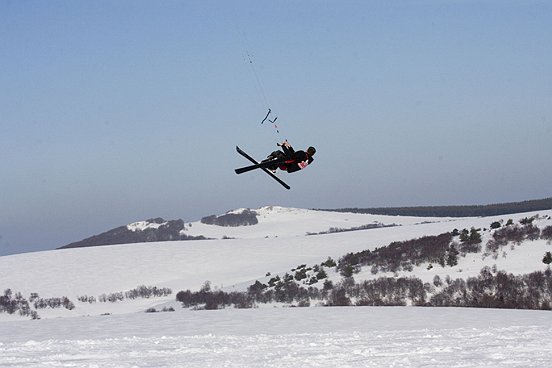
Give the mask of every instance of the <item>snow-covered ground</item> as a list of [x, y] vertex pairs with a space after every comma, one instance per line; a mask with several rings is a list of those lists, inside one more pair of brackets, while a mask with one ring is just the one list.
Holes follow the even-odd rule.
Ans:
[[[274, 237], [287, 237], [304, 236], [308, 233], [316, 233], [328, 231], [331, 227], [345, 229], [367, 225], [379, 224], [384, 225], [414, 225], [423, 222], [445, 222], [451, 220], [450, 218], [427, 218], [400, 216], [389, 216], [365, 214], [345, 213], [326, 211], [315, 211], [311, 210], [276, 206], [268, 206], [254, 210], [257, 214], [258, 224], [253, 226], [227, 227], [216, 226], [204, 224], [199, 221], [189, 223], [184, 233], [191, 236], [198, 236], [202, 235], [211, 238], [220, 239], [224, 237], [231, 238], [250, 238], [258, 239]], [[244, 209], [237, 209], [227, 213], [241, 213]]]
[[270, 367], [521, 367], [550, 367], [552, 363], [552, 319], [549, 312], [535, 311], [477, 309], [389, 307], [336, 307], [332, 308], [289, 308], [205, 311], [184, 311], [150, 314], [143, 313], [114, 316], [100, 316], [17, 322], [0, 323], [0, 367]]
[[[341, 307], [284, 308], [264, 305], [259, 309], [204, 311], [183, 310], [175, 300], [176, 292], [187, 289], [198, 290], [207, 279], [214, 288], [242, 291], [256, 280], [267, 281], [267, 273], [282, 275], [300, 264], [316, 265], [331, 257], [337, 260], [347, 253], [385, 246], [392, 242], [448, 232], [454, 229], [488, 228], [492, 222], [511, 219], [516, 223], [523, 218], [538, 215], [535, 225], [541, 228], [552, 225], [552, 210], [482, 218], [431, 218], [380, 216], [272, 207], [257, 209], [259, 224], [233, 228], [195, 223], [187, 224], [187, 235], [203, 235], [218, 240], [160, 242], [49, 251], [0, 257], [0, 292], [8, 288], [28, 299], [32, 292], [43, 298], [66, 296], [76, 304], [72, 311], [64, 308], [39, 310], [41, 320], [32, 321], [27, 317], [0, 313], [0, 367], [282, 367], [422, 367], [552, 367], [552, 317], [549, 311], [529, 311], [402, 307], [398, 308]], [[464, 278], [478, 274], [483, 266], [493, 266], [518, 275], [544, 269], [542, 257], [552, 246], [542, 239], [507, 248], [494, 257], [471, 254], [460, 258], [457, 266], [427, 268], [425, 264], [403, 273], [430, 282], [435, 275]], [[89, 303], [77, 301], [77, 297], [127, 291], [140, 285], [173, 289], [172, 295], [147, 299], [126, 300], [114, 303]], [[307, 236], [334, 228], [348, 229], [375, 223], [395, 226], [366, 230]], [[366, 269], [354, 276], [357, 281], [388, 275], [373, 275]], [[145, 313], [146, 308], [174, 307], [175, 312]], [[491, 237], [488, 231], [483, 233], [483, 245]], [[341, 276], [334, 272], [330, 277], [336, 280]], [[149, 224], [134, 224], [137, 229]]]
[[[206, 280], [215, 288], [241, 291], [257, 280], [268, 282], [267, 274], [282, 275], [300, 264], [316, 265], [331, 257], [337, 260], [347, 253], [385, 246], [394, 241], [408, 240], [428, 235], [435, 235], [456, 229], [488, 228], [492, 222], [511, 219], [516, 223], [523, 218], [539, 215], [536, 225], [542, 228], [552, 224], [552, 210], [502, 216], [475, 218], [429, 218], [352, 214], [277, 207], [259, 208], [259, 224], [251, 226], [225, 227], [193, 223], [191, 228], [198, 232], [189, 235], [203, 235], [207, 237], [228, 236], [234, 239], [148, 243], [56, 250], [0, 257], [0, 288], [20, 292], [27, 297], [33, 292], [44, 298], [66, 296], [77, 305], [71, 312], [65, 309], [41, 310], [41, 318], [138, 312], [174, 300], [176, 292], [187, 289], [198, 290]], [[441, 277], [464, 278], [478, 274], [482, 267], [497, 265], [499, 269], [518, 274], [545, 269], [541, 258], [552, 246], [543, 240], [523, 243], [495, 259], [475, 254], [460, 258], [456, 267], [433, 267], [430, 271], [423, 265], [404, 275], [418, 277], [429, 283], [436, 274]], [[118, 303], [83, 303], [75, 301], [79, 296], [94, 296], [130, 290], [142, 285], [171, 288], [174, 293], [164, 298], [140, 299]], [[319, 235], [305, 235], [325, 231], [332, 227], [351, 228], [373, 223], [401, 225], [392, 227]], [[354, 277], [358, 281], [386, 275], [381, 273], [375, 276], [365, 270]], [[0, 313], [0, 320], [18, 318]], [[340, 275], [328, 275], [336, 280]], [[484, 235], [484, 244], [490, 235]]]

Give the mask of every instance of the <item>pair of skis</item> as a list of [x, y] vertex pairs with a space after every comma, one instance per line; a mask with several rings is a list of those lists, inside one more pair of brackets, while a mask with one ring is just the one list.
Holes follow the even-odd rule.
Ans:
[[257, 169], [261, 169], [262, 170], [274, 179], [279, 183], [285, 188], [289, 190], [291, 187], [275, 175], [275, 174], [268, 170], [268, 166], [269, 167], [283, 163], [287, 160], [285, 159], [278, 159], [262, 162], [260, 163], [258, 162], [242, 150], [236, 145], [236, 149], [238, 153], [253, 163], [253, 165], [248, 166], [236, 169], [235, 170], [236, 173], [239, 174]]

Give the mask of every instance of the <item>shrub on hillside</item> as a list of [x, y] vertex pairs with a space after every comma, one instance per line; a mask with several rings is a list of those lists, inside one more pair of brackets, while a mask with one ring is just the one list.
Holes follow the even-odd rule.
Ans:
[[35, 309], [38, 309], [53, 308], [51, 309], [63, 307], [69, 310], [71, 310], [75, 308], [74, 304], [65, 296], [61, 298], [50, 298], [46, 299], [40, 298], [34, 301], [33, 305], [34, 305]]
[[501, 271], [495, 273], [488, 267], [484, 267], [478, 277], [471, 277], [466, 280], [460, 279], [453, 280], [449, 285], [431, 297], [429, 304], [433, 306], [447, 306], [520, 309], [550, 309], [550, 302], [552, 298], [552, 277], [542, 272], [537, 272], [518, 276]]
[[541, 238], [547, 240], [552, 241], [552, 226], [548, 226], [544, 228], [541, 233]]
[[255, 225], [258, 223], [257, 212], [247, 209], [239, 213], [229, 213], [224, 215], [218, 216], [214, 215], [202, 218], [201, 222], [205, 224], [221, 226], [230, 227], [246, 226]]
[[414, 278], [406, 278], [382, 278], [365, 281], [355, 286], [357, 299], [356, 305], [363, 306], [406, 306], [409, 299], [414, 305], [425, 305], [426, 301], [426, 291], [423, 283], [420, 279]]
[[550, 265], [552, 262], [552, 253], [549, 251], [547, 251], [544, 256], [542, 262], [548, 265]]
[[376, 266], [381, 272], [396, 272], [401, 270], [408, 270], [425, 262], [434, 262], [445, 266], [447, 254], [450, 252], [450, 245], [452, 238], [452, 233], [445, 233], [440, 235], [423, 237], [407, 241], [398, 242], [394, 242], [385, 247], [377, 248], [373, 251], [367, 250], [355, 253], [349, 253], [342, 257], [338, 262], [337, 270], [345, 277], [349, 277], [362, 266]]
[[532, 224], [532, 221], [523, 221], [527, 224], [523, 226], [516, 225], [518, 224], [503, 227], [493, 232], [493, 238], [487, 242], [486, 249], [490, 252], [494, 252], [511, 242], [519, 245], [525, 240], [529, 240], [533, 241], [538, 239], [542, 236], [539, 228]]
[[496, 221], [492, 223], [491, 222], [490, 228], [491, 230], [500, 228], [501, 227], [501, 223], [497, 221]]
[[125, 292], [124, 294], [127, 299], [147, 298], [156, 297], [162, 297], [167, 296], [172, 294], [172, 290], [169, 288], [159, 288], [155, 286], [149, 286], [141, 285], [134, 289]]
[[325, 262], [321, 263], [321, 266], [328, 267], [328, 268], [335, 267], [337, 265], [335, 261], [330, 257], [328, 257], [328, 258]]

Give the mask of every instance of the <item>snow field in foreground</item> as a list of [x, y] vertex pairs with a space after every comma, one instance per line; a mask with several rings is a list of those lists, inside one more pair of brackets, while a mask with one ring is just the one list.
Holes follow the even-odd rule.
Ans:
[[336, 307], [332, 308], [289, 308], [205, 311], [184, 311], [151, 314], [141, 313], [113, 316], [103, 316], [8, 322], [3, 323], [0, 338], [0, 367], [356, 367], [550, 367], [552, 363], [552, 320], [550, 312], [507, 310], [442, 308], [374, 307]]

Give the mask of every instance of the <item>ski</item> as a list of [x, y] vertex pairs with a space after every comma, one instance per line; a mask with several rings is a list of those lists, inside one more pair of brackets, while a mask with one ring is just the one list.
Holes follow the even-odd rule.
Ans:
[[257, 162], [255, 164], [248, 166], [235, 169], [236, 174], [240, 174], [260, 168], [268, 168], [274, 165], [278, 165], [278, 164], [283, 163], [288, 159], [284, 158], [281, 158], [279, 159], [274, 159], [269, 161], [259, 162], [261, 163]]
[[[283, 181], [274, 174], [265, 168], [261, 167], [262, 170], [274, 179], [279, 183], [285, 188], [289, 190], [290, 186]], [[237, 146], [236, 145], [236, 149], [238, 153], [250, 161], [254, 164], [258, 164], [258, 162], [242, 150]]]

